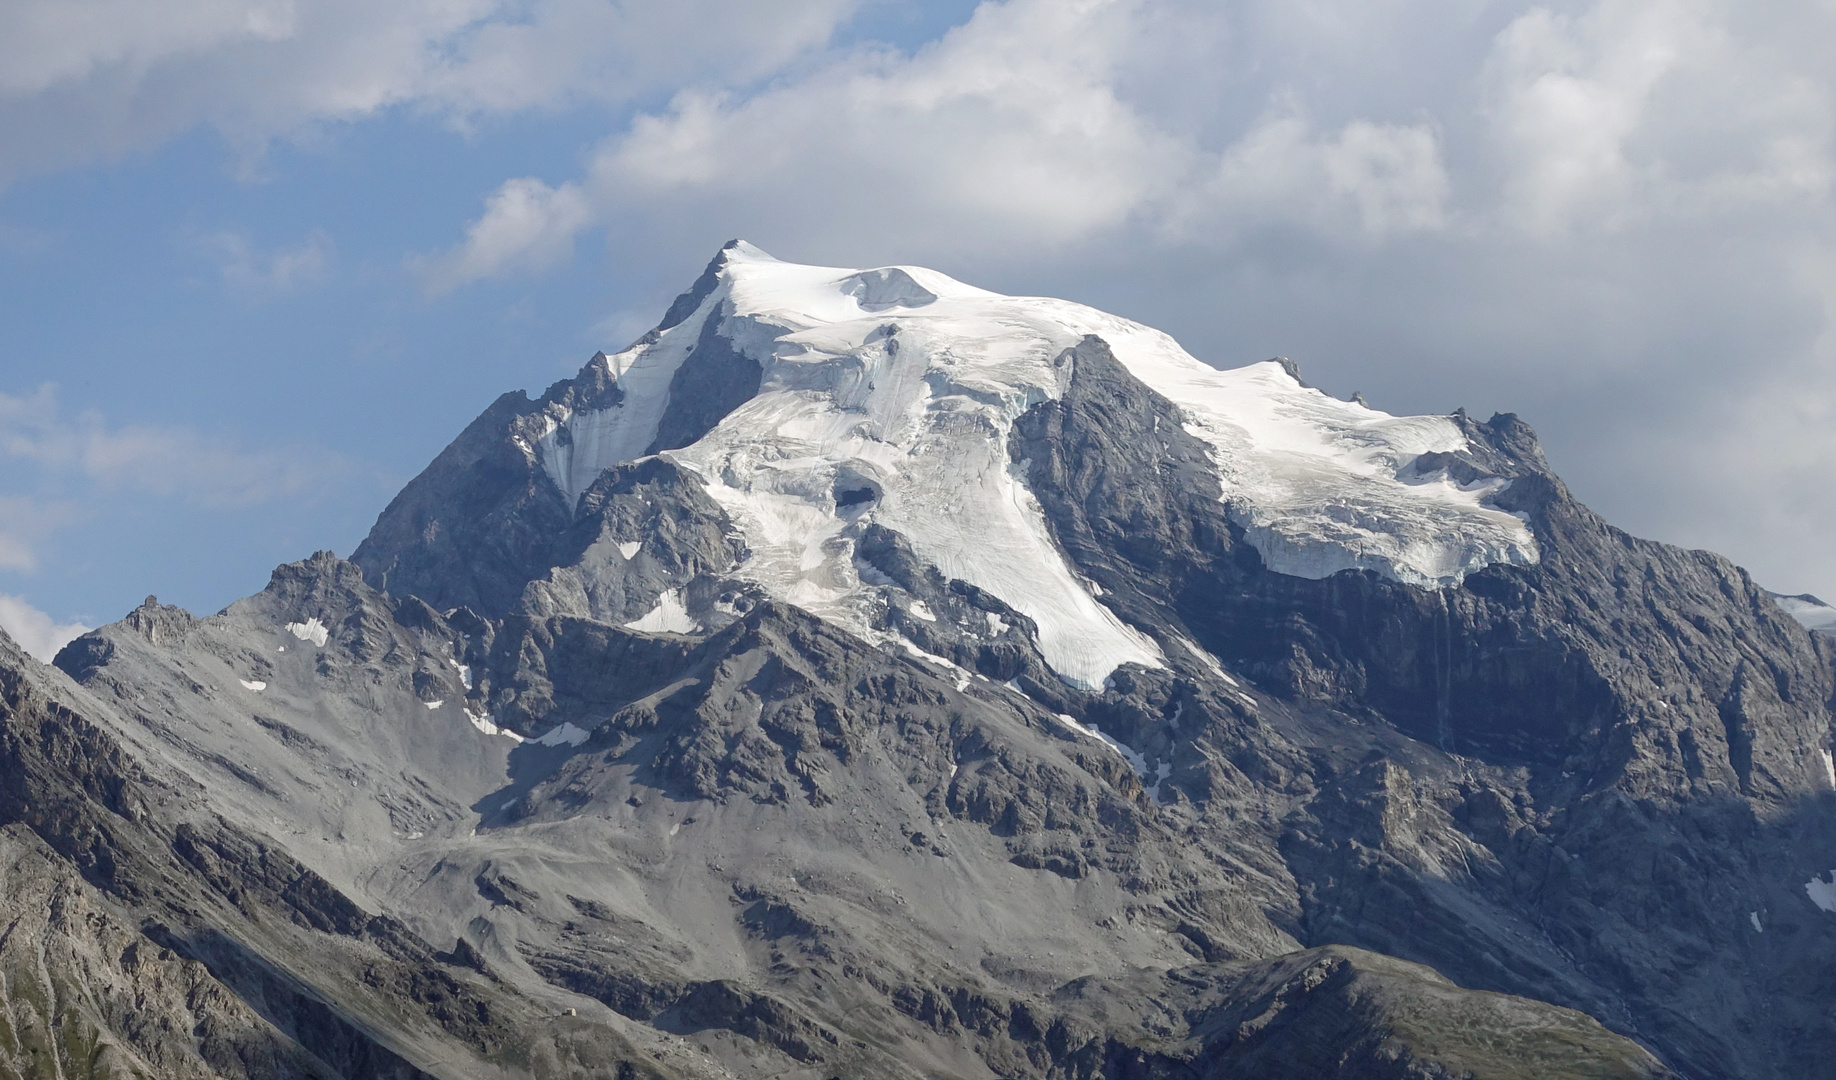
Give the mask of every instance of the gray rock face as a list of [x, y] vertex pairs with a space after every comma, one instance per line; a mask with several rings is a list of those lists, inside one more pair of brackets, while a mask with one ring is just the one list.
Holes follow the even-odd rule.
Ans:
[[0, 1007], [5, 1020], [0, 1061], [8, 1076], [203, 1077], [326, 1077], [337, 1075], [277, 1030], [199, 963], [161, 947], [117, 916], [106, 900], [29, 828], [17, 822], [0, 828], [0, 896], [7, 928], [0, 940], [0, 966], [5, 988]]
[[[628, 1065], [627, 1076], [671, 1075], [613, 1031], [555, 1021], [553, 1009], [511, 992], [502, 982], [444, 961], [402, 922], [369, 913], [268, 839], [215, 815], [193, 781], [117, 740], [133, 726], [56, 670], [37, 665], [0, 634], [0, 873], [4, 873], [0, 1052], [21, 1077], [216, 1077], [409, 1080], [430, 1076], [587, 1076]], [[122, 626], [143, 642], [156, 637], [179, 647], [199, 629], [188, 615], [150, 603]], [[260, 777], [225, 760], [215, 766], [258, 786]]]
[[[606, 1060], [677, 1076], [1244, 1077], [1792, 1077], [1815, 1074], [1836, 1048], [1826, 986], [1836, 934], [1836, 885], [1815, 888], [1836, 857], [1836, 766], [1828, 763], [1836, 645], [1808, 633], [1725, 559], [1626, 537], [1573, 500], [1515, 417], [1457, 418], [1468, 448], [1413, 457], [1402, 481], [1490, 486], [1492, 503], [1529, 522], [1539, 561], [1485, 568], [1439, 590], [1352, 570], [1314, 581], [1272, 572], [1246, 537], [1212, 448], [1092, 335], [1056, 357], [1063, 393], [1024, 404], [1003, 448], [1072, 572], [1164, 662], [1120, 665], [1099, 689], [1055, 676], [1021, 598], [950, 576], [886, 519], [884, 473], [842, 462], [811, 496], [838, 520], [817, 558], [847, 569], [855, 607], [846, 626], [752, 578], [739, 514], [666, 450], [698, 441], [760, 391], [760, 364], [719, 330], [720, 256], [659, 327], [689, 334], [649, 453], [561, 489], [536, 450], [561, 415], [631, 404], [603, 355], [538, 399], [503, 396], [393, 501], [349, 563], [324, 553], [277, 570], [266, 590], [206, 619], [150, 604], [67, 647], [49, 679], [95, 734], [79, 749], [17, 766], [18, 783], [83, 792], [72, 815], [119, 815], [114, 780], [80, 778], [76, 761], [122, 761], [190, 800], [183, 823], [147, 829], [140, 863], [65, 838], [33, 795], [9, 811], [71, 865], [162, 867], [139, 891], [84, 868], [90, 886], [160, 923], [172, 955], [194, 958], [292, 1047], [340, 1075], [573, 1075]], [[847, 294], [877, 318], [943, 304], [910, 272], [856, 274]]]
[[739, 351], [718, 331], [718, 323], [710, 318], [705, 324], [699, 342], [676, 372], [670, 384], [667, 407], [662, 417], [657, 435], [646, 454], [685, 447], [700, 439], [731, 411], [752, 398], [758, 392], [762, 370], [758, 362]]
[[1783, 1075], [1814, 1066], [1815, 1050], [1774, 1074], [1767, 1063], [1800, 1053], [1817, 995], [1787, 1005], [1758, 987], [1797, 981], [1801, 956], [1774, 953], [1748, 913], [1771, 911], [1828, 951], [1830, 927], [1802, 890], [1829, 848], [1831, 647], [1787, 618], [1743, 572], [1718, 556], [1641, 541], [1612, 528], [1572, 499], [1514, 416], [1467, 425], [1471, 458], [1417, 460], [1417, 470], [1512, 479], [1496, 502], [1528, 517], [1543, 553], [1536, 567], [1488, 567], [1456, 589], [1429, 592], [1353, 571], [1316, 582], [1267, 573], [1242, 542], [1177, 435], [1151, 439], [1152, 417], [1172, 414], [1088, 341], [1077, 355], [1077, 376], [1063, 401], [1040, 406], [1015, 445], [1064, 548], [1105, 590], [1104, 600], [1136, 625], [1177, 629], [1285, 701], [1339, 712], [1342, 720], [1404, 736], [1413, 746], [1379, 751], [1380, 761], [1309, 770], [1321, 788], [1286, 818], [1282, 848], [1303, 902], [1301, 941], [1346, 941], [1432, 964], [1467, 985], [1511, 990], [1583, 1008], [1673, 1050], [1678, 1067], [1705, 1075]]

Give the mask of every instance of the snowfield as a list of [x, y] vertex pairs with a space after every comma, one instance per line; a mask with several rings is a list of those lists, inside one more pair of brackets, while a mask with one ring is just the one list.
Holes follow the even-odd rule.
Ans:
[[[1035, 620], [1042, 656], [1064, 680], [1094, 689], [1121, 663], [1162, 664], [1159, 647], [1106, 608], [1056, 547], [1036, 499], [1008, 458], [1008, 435], [1027, 408], [1063, 395], [1073, 372], [1055, 359], [1088, 335], [1099, 335], [1133, 374], [1182, 408], [1191, 433], [1210, 445], [1231, 512], [1273, 570], [1311, 579], [1358, 567], [1424, 587], [1447, 587], [1488, 563], [1535, 563], [1536, 543], [1522, 520], [1486, 504], [1493, 487], [1464, 488], [1443, 477], [1401, 478], [1422, 453], [1461, 451], [1466, 439], [1450, 417], [1395, 417], [1303, 387], [1279, 362], [1221, 372], [1195, 359], [1164, 333], [1083, 306], [1054, 299], [1002, 296], [915, 266], [859, 270], [786, 264], [743, 242], [727, 250], [717, 287], [679, 324], [605, 360], [627, 397], [614, 408], [576, 412], [552, 404], [549, 429], [533, 450], [563, 496], [575, 501], [604, 468], [639, 457], [656, 439], [674, 374], [697, 345], [707, 324], [762, 367], [761, 390], [696, 443], [661, 455], [698, 474], [736, 524], [752, 554], [737, 572], [778, 596], [876, 641], [887, 636], [870, 625], [876, 596], [856, 571], [849, 528], [867, 518], [905, 535], [918, 555], [947, 575], [983, 588]], [[686, 616], [667, 601], [635, 627], [686, 632]]]

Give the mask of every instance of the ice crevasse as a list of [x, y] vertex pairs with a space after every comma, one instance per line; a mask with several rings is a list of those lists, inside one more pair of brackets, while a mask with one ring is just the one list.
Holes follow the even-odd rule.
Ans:
[[691, 315], [604, 361], [625, 395], [617, 407], [578, 411], [551, 404], [548, 431], [532, 450], [563, 495], [574, 501], [606, 467], [641, 457], [657, 441], [674, 375], [710, 330], [761, 368], [760, 390], [694, 443], [661, 454], [704, 479], [708, 492], [731, 516], [752, 554], [736, 572], [783, 599], [873, 639], [873, 593], [857, 572], [848, 529], [865, 516], [906, 536], [916, 553], [945, 574], [987, 590], [1034, 620], [1043, 657], [1069, 683], [1094, 689], [1121, 663], [1161, 664], [1157, 644], [1107, 609], [1054, 544], [1042, 510], [1008, 457], [1008, 437], [1016, 420], [1033, 405], [1063, 396], [1072, 372], [1057, 358], [1088, 335], [1100, 336], [1130, 373], [1181, 407], [1190, 432], [1210, 447], [1233, 514], [1272, 570], [1313, 579], [1357, 567], [1425, 587], [1445, 587], [1491, 562], [1534, 563], [1537, 545], [1524, 522], [1486, 502], [1495, 489], [1404, 474], [1419, 454], [1465, 450], [1465, 436], [1450, 417], [1394, 417], [1304, 386], [1279, 362], [1220, 371], [1193, 358], [1166, 334], [1088, 307], [1055, 299], [998, 295], [916, 266], [855, 270], [784, 263], [741, 241], [722, 250], [713, 284]]

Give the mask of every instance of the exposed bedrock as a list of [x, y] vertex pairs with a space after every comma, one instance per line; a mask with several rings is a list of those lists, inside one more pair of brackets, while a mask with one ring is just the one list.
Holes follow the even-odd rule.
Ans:
[[[1128, 376], [1094, 338], [1075, 350], [1076, 373], [1062, 401], [1039, 404], [1017, 427], [1013, 448], [1067, 553], [1104, 589], [1103, 602], [1150, 633], [1186, 635], [1284, 702], [1326, 709], [1457, 757], [1377, 751], [1366, 764], [1312, 769], [1319, 791], [1287, 819], [1282, 846], [1306, 907], [1301, 941], [1349, 941], [1431, 963], [1462, 981], [1567, 1002], [1672, 1048], [1679, 1067], [1705, 1075], [1771, 1075], [1760, 1046], [1803, 1043], [1800, 1024], [1815, 1026], [1820, 1047], [1834, 1034], [1806, 998], [1787, 1021], [1762, 986], [1801, 980], [1801, 958], [1772, 950], [1780, 935], [1811, 933], [1826, 956], [1831, 932], [1802, 890], [1836, 840], [1827, 821], [1836, 781], [1828, 766], [1832, 649], [1782, 613], [1746, 574], [1719, 556], [1631, 538], [1578, 504], [1548, 469], [1528, 428], [1511, 416], [1464, 424], [1473, 448], [1468, 459], [1417, 461], [1415, 468], [1511, 479], [1494, 501], [1529, 520], [1543, 556], [1536, 566], [1489, 566], [1453, 589], [1424, 590], [1358, 571], [1313, 581], [1268, 572], [1243, 540], [1174, 407]], [[1786, 915], [1782, 929], [1756, 932], [1762, 909]]]

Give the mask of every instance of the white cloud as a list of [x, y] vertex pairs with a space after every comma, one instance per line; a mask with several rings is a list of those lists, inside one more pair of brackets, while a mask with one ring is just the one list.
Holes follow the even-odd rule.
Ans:
[[1703, 0], [1602, 0], [1578, 13], [1562, 14], [1538, 6], [1515, 19], [1498, 35], [1485, 65], [1490, 133], [1504, 181], [1498, 212], [1512, 224], [1543, 235], [1581, 226], [1620, 228], [1631, 221], [1676, 214], [1729, 211], [1757, 202], [1827, 199], [1831, 183], [1831, 79], [1782, 53], [1779, 34], [1836, 29], [1836, 10], [1793, 4], [1806, 25], [1785, 17], [1765, 32], [1741, 23], [1735, 6]]
[[48, 664], [63, 646], [93, 628], [78, 622], [58, 623], [51, 617], [17, 596], [0, 593], [0, 630], [4, 630], [25, 652]]
[[18, 0], [0, 8], [0, 12], [0, 96], [23, 96], [86, 79], [102, 68], [119, 67], [142, 72], [162, 60], [205, 52], [239, 40], [275, 41], [291, 35], [293, 28], [293, 4], [287, 0], [250, 3], [243, 0], [196, 0], [180, 5], [151, 5], [133, 0]]
[[1281, 222], [1304, 225], [1330, 235], [1380, 239], [1402, 233], [1439, 230], [1446, 224], [1449, 186], [1436, 134], [1425, 126], [1382, 124], [1356, 119], [1324, 137], [1314, 131], [1305, 117], [1289, 107], [1264, 116], [1219, 155], [1212, 178], [1190, 192], [1185, 212], [1167, 219], [1168, 239], [1231, 237], [1241, 228]]
[[188, 428], [135, 425], [111, 428], [95, 411], [64, 417], [51, 387], [43, 387], [27, 398], [0, 393], [0, 457], [36, 463], [50, 472], [79, 474], [107, 489], [127, 489], [208, 506], [246, 506], [313, 491], [345, 471], [344, 461], [324, 451], [301, 449], [254, 449]]
[[517, 270], [545, 269], [563, 261], [572, 253], [574, 235], [593, 222], [593, 210], [577, 185], [569, 184], [553, 189], [533, 177], [508, 180], [487, 200], [485, 213], [468, 227], [466, 239], [457, 249], [437, 258], [412, 260], [429, 291], [439, 293], [472, 281]]
[[666, 5], [635, 0], [415, 0], [380, 4], [362, 0], [194, 0], [176, 5], [117, 0], [20, 0], [0, 7], [0, 181], [147, 150], [199, 125], [210, 125], [252, 153], [275, 137], [292, 136], [321, 123], [359, 119], [392, 107], [419, 109], [461, 126], [487, 117], [584, 101], [614, 104], [686, 81], [741, 85], [822, 44], [852, 12], [857, 0], [815, 0], [793, 6], [730, 0], [680, 0]]
[[462, 244], [436, 261], [443, 288], [521, 267], [553, 265], [576, 231], [636, 219], [647, 229], [659, 220], [762, 219], [806, 245], [835, 251], [860, 241], [908, 259], [1054, 250], [1140, 228], [1168, 242], [1219, 242], [1272, 220], [1370, 238], [1442, 228], [1450, 187], [1432, 127], [1355, 118], [1319, 132], [1288, 94], [1219, 146], [1162, 121], [1129, 93], [1146, 73], [1129, 66], [1158, 63], [1147, 33], [1190, 35], [1194, 24], [1166, 18], [1165, 6], [1131, 0], [1013, 0], [982, 5], [970, 21], [914, 55], [882, 50], [847, 54], [750, 95], [688, 91], [603, 145], [584, 177], [552, 188], [530, 177], [509, 182], [494, 195]]

